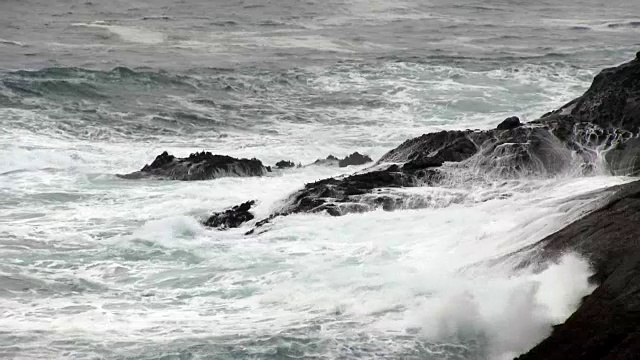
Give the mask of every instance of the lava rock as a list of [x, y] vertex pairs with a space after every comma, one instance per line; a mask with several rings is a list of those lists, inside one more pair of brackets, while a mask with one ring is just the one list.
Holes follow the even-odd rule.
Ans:
[[345, 167], [353, 165], [362, 165], [373, 161], [369, 156], [360, 154], [361, 153], [355, 152], [348, 156], [338, 162], [339, 167]]
[[180, 180], [186, 181], [216, 179], [216, 178], [233, 176], [238, 177], [263, 176], [268, 171], [258, 159], [239, 159], [223, 155], [214, 155], [209, 152], [200, 152], [194, 153], [185, 158], [178, 158], [165, 152], [161, 154], [150, 164], [146, 165], [139, 171], [117, 176], [127, 179], [155, 178], [159, 179]]
[[237, 228], [242, 224], [251, 220], [254, 219], [254, 215], [249, 211], [254, 204], [255, 206], [255, 201], [249, 201], [233, 207], [222, 212], [218, 212], [211, 215], [203, 224], [205, 226], [217, 228], [223, 230], [230, 228]]
[[506, 119], [497, 126], [497, 130], [508, 130], [516, 128], [522, 125], [519, 118], [515, 116]]
[[276, 168], [281, 169], [291, 168], [295, 167], [295, 163], [291, 162], [293, 161], [288, 161], [282, 160], [278, 162], [275, 165]]

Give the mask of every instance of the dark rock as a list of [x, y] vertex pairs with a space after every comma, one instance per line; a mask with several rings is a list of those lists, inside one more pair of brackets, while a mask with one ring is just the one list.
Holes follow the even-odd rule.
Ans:
[[515, 116], [506, 119], [497, 126], [497, 130], [508, 130], [516, 128], [522, 125], [519, 118]]
[[529, 250], [535, 252], [531, 262], [546, 262], [556, 260], [567, 252], [576, 251], [589, 259], [595, 270], [593, 278], [599, 285], [593, 293], [585, 298], [580, 306], [563, 324], [556, 326], [550, 336], [518, 359], [527, 360], [617, 359], [637, 359], [640, 349], [640, 181], [605, 190], [614, 193], [604, 205], [581, 219], [542, 240]]
[[354, 152], [348, 156], [343, 159], [340, 159], [330, 154], [326, 159], [319, 159], [312, 164], [315, 165], [334, 166], [345, 167], [353, 165], [362, 165], [373, 161], [369, 156]]
[[350, 155], [346, 157], [338, 162], [339, 167], [344, 167], [354, 165], [362, 165], [373, 161], [369, 156], [360, 154], [361, 153], [355, 152]]
[[410, 161], [406, 163], [402, 166], [402, 169], [408, 171], [442, 166], [443, 162], [442, 158], [438, 157], [422, 157]]
[[[302, 189], [290, 196], [285, 205], [277, 214], [282, 215], [304, 212], [311, 213], [325, 211], [331, 215], [337, 216], [352, 212], [359, 212], [368, 211], [384, 206], [374, 198], [369, 201], [363, 201], [363, 196], [369, 195], [375, 190], [381, 188], [395, 188], [434, 184], [441, 179], [441, 174], [436, 170], [403, 171], [395, 165], [384, 170], [374, 171], [337, 178], [329, 178], [308, 184]], [[391, 210], [388, 206], [387, 210]]]
[[295, 163], [294, 163], [290, 161], [280, 160], [282, 161], [277, 162], [275, 165], [276, 168], [281, 169], [291, 168], [295, 167]]
[[581, 122], [588, 122], [605, 129], [614, 127], [637, 134], [640, 127], [640, 59], [638, 58], [616, 67], [605, 69], [596, 76], [590, 88], [580, 97], [568, 103], [559, 109], [545, 117], [558, 117], [565, 121], [574, 123]]
[[[517, 117], [506, 119], [496, 129], [480, 131], [444, 131], [426, 134], [406, 141], [381, 157], [379, 161], [364, 173], [322, 180], [309, 184], [289, 197], [284, 205], [274, 216], [303, 212], [325, 211], [332, 215], [341, 215], [350, 212], [366, 211], [381, 207], [387, 211], [402, 207], [402, 199], [394, 198], [382, 189], [430, 185], [464, 187], [470, 181], [480, 181], [516, 178], [524, 176], [549, 177], [565, 172], [586, 173], [606, 170], [617, 175], [629, 175], [640, 173], [640, 142], [636, 130], [640, 120], [638, 107], [640, 90], [640, 62], [635, 60], [615, 68], [605, 70], [595, 78], [593, 85], [583, 96], [533, 122], [522, 125]], [[340, 162], [337, 158], [331, 156], [315, 163]]]
[[477, 143], [483, 143], [489, 135], [483, 132], [474, 132], [470, 130], [464, 131], [444, 131], [426, 134], [406, 141], [396, 148], [388, 152], [382, 156], [378, 163], [394, 162], [395, 163], [412, 161], [424, 157], [436, 158], [442, 161], [452, 161], [457, 162], [462, 161], [476, 154], [478, 150]]
[[214, 155], [209, 152], [204, 152], [194, 153], [185, 158], [177, 158], [169, 154], [165, 151], [160, 155], [150, 164], [145, 166], [139, 171], [128, 174], [117, 176], [127, 179], [154, 178], [176, 180], [205, 180], [233, 176], [243, 177], [254, 176], [262, 176], [268, 171], [258, 159], [239, 159], [228, 156], [220, 155]]
[[325, 159], [318, 159], [312, 164], [315, 165], [334, 166], [338, 165], [340, 160], [336, 157], [332, 155], [330, 155]]
[[249, 211], [254, 204], [255, 206], [255, 201], [249, 201], [233, 207], [222, 212], [218, 212], [213, 214], [203, 223], [205, 226], [217, 228], [224, 230], [230, 228], [237, 228], [242, 224], [255, 218]]

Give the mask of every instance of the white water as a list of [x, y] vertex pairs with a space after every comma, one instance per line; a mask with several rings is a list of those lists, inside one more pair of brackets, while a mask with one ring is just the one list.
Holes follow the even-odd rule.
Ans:
[[[24, 135], [24, 145], [3, 147], [0, 188], [6, 203], [0, 210], [5, 237], [2, 241], [3, 257], [14, 259], [0, 267], [1, 281], [21, 287], [8, 287], [0, 302], [3, 330], [20, 340], [23, 357], [64, 352], [75, 359], [99, 355], [103, 346], [112, 355], [142, 354], [154, 346], [176, 348], [233, 336], [241, 342], [263, 337], [284, 336], [287, 340], [272, 340], [281, 347], [302, 346], [305, 356], [311, 356], [314, 350], [295, 343], [303, 338], [318, 344], [321, 353], [347, 357], [378, 353], [407, 354], [418, 348], [427, 353], [465, 353], [480, 358], [505, 359], [527, 350], [549, 333], [551, 325], [561, 322], [574, 310], [580, 298], [593, 289], [585, 282], [591, 271], [584, 261], [570, 254], [541, 274], [513, 270], [519, 258], [495, 261], [537, 241], [581, 216], [603, 195], [595, 190], [628, 181], [624, 178], [606, 176], [513, 181], [460, 189], [418, 188], [407, 190], [415, 197], [445, 198], [462, 194], [468, 200], [441, 208], [353, 214], [337, 218], [323, 215], [294, 215], [277, 219], [260, 235], [242, 236], [248, 227], [222, 232], [202, 228], [197, 221], [208, 213], [251, 199], [258, 199], [257, 218], [268, 215], [286, 195], [310, 181], [338, 174], [344, 169], [307, 167], [271, 177], [189, 182], [123, 181], [110, 175], [135, 166], [151, 152], [144, 144], [118, 144], [46, 139]], [[267, 345], [249, 350], [259, 357], [274, 350]], [[26, 285], [32, 296], [18, 296]]]
[[[203, 228], [198, 221], [209, 214], [255, 198], [257, 219], [267, 216], [307, 182], [360, 170], [310, 166], [260, 178], [227, 178], [204, 182], [134, 181], [119, 179], [114, 174], [136, 171], [165, 150], [179, 157], [203, 150], [239, 157], [256, 157], [269, 166], [280, 160], [308, 163], [331, 154], [341, 158], [357, 150], [376, 159], [408, 138], [443, 129], [491, 128], [510, 115], [529, 121], [583, 93], [598, 70], [633, 58], [637, 51], [636, 4], [624, 0], [517, 4], [480, 1], [284, 1], [270, 2], [141, 0], [71, 2], [29, 0], [0, 3], [0, 124], [0, 358], [271, 359], [293, 358], [354, 359], [509, 359], [535, 345], [575, 309], [581, 297], [590, 292], [588, 263], [571, 253], [541, 273], [515, 268], [527, 254], [505, 257], [549, 235], [595, 207], [604, 194], [598, 190], [630, 180], [597, 172], [598, 176], [580, 177], [580, 170], [554, 178], [495, 180], [473, 174], [467, 183], [455, 177], [447, 187], [384, 190], [406, 200], [408, 210], [351, 214], [336, 218], [320, 214], [279, 217], [249, 237], [243, 235], [253, 224], [223, 232]], [[9, 69], [39, 69], [36, 73], [13, 72]], [[477, 163], [485, 172], [489, 164]]]

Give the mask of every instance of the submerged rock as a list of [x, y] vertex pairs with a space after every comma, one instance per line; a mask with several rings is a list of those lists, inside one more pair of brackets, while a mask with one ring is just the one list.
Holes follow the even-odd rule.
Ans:
[[608, 191], [615, 192], [604, 205], [577, 221], [540, 241], [530, 249], [535, 255], [527, 262], [542, 262], [555, 261], [565, 253], [575, 251], [589, 259], [595, 271], [592, 278], [598, 285], [591, 295], [585, 297], [579, 307], [563, 324], [555, 326], [551, 335], [524, 355], [517, 358], [521, 360], [532, 360], [637, 359], [640, 349], [640, 180]]
[[239, 159], [228, 156], [220, 155], [215, 155], [209, 152], [200, 152], [194, 153], [185, 158], [178, 158], [165, 152], [160, 155], [150, 164], [144, 166], [141, 170], [128, 174], [117, 176], [127, 179], [155, 178], [162, 179], [191, 181], [189, 180], [205, 180], [233, 176], [239, 177], [258, 176], [266, 175], [267, 170], [258, 159]]
[[255, 201], [249, 201], [220, 212], [214, 213], [202, 224], [206, 226], [217, 228], [224, 230], [230, 228], [237, 228], [242, 224], [255, 218], [254, 215], [249, 211], [254, 204], [255, 206]]

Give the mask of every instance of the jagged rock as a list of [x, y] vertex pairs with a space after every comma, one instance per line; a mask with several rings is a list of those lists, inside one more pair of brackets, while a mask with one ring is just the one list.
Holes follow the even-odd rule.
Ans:
[[598, 285], [594, 292], [584, 299], [579, 307], [563, 324], [555, 326], [551, 335], [525, 354], [517, 358], [521, 360], [567, 360], [604, 359], [629, 360], [636, 359], [640, 351], [640, 224], [640, 180], [607, 191], [616, 190], [614, 195], [602, 206], [581, 219], [542, 240], [527, 251], [535, 253], [525, 264], [554, 261], [567, 252], [576, 251], [590, 260], [595, 271], [593, 279]]
[[378, 204], [363, 205], [359, 200], [362, 195], [368, 194], [378, 188], [409, 187], [424, 184], [435, 183], [441, 175], [435, 170], [403, 171], [395, 165], [383, 170], [375, 171], [338, 178], [329, 178], [305, 185], [305, 187], [292, 195], [278, 215], [305, 212], [317, 212], [326, 211], [332, 215], [341, 215], [346, 213], [368, 211], [378, 207]]
[[[333, 215], [341, 215], [349, 212], [370, 210], [379, 207], [389, 210], [399, 207], [385, 194], [380, 194], [380, 189], [425, 185], [464, 186], [467, 181], [491, 179], [506, 179], [528, 176], [549, 177], [565, 172], [586, 173], [596, 171], [608, 171], [619, 176], [640, 173], [640, 143], [637, 126], [640, 122], [638, 106], [640, 93], [640, 60], [636, 59], [617, 68], [607, 69], [596, 77], [592, 86], [584, 95], [559, 109], [527, 124], [523, 124], [515, 117], [507, 119], [495, 129], [480, 131], [444, 131], [426, 134], [406, 141], [381, 157], [379, 161], [363, 173], [317, 181], [292, 194], [281, 209], [275, 212], [272, 216], [303, 212], [326, 211]], [[338, 161], [331, 156], [327, 160]]]
[[374, 161], [368, 156], [355, 152], [342, 159], [340, 159], [330, 154], [326, 159], [319, 159], [312, 164], [315, 165], [334, 166], [345, 167], [353, 165], [361, 165]]
[[522, 125], [519, 118], [515, 116], [506, 119], [497, 126], [497, 130], [508, 130], [516, 128]]
[[318, 159], [312, 164], [315, 165], [334, 166], [338, 165], [340, 159], [332, 155], [330, 155], [325, 159]]
[[275, 165], [276, 168], [281, 169], [291, 168], [295, 167], [295, 163], [291, 162], [293, 161], [288, 161], [282, 160], [278, 162]]
[[373, 161], [369, 156], [360, 154], [361, 153], [355, 152], [354, 152], [338, 162], [339, 167], [344, 167], [354, 165], [362, 165]]
[[224, 230], [230, 228], [237, 228], [242, 224], [255, 218], [254, 215], [249, 211], [256, 201], [249, 201], [233, 207], [222, 212], [218, 212], [213, 214], [203, 223], [205, 226], [217, 228]]
[[175, 180], [205, 180], [233, 176], [243, 177], [264, 175], [267, 170], [258, 159], [239, 159], [228, 156], [220, 155], [214, 155], [209, 152], [200, 152], [194, 153], [185, 158], [177, 158], [169, 154], [165, 151], [160, 155], [150, 164], [144, 166], [141, 170], [128, 174], [117, 176], [127, 179], [137, 179], [153, 177], [153, 178]]
[[595, 77], [591, 86], [583, 95], [575, 99], [553, 112], [545, 115], [542, 119], [549, 118], [555, 118], [561, 121], [567, 121], [572, 123], [583, 122], [591, 123], [605, 129], [616, 128], [638, 134], [640, 127], [640, 57], [616, 67], [609, 68], [602, 71]]
[[383, 155], [377, 163], [403, 163], [411, 161], [415, 161], [425, 157], [437, 159], [442, 162], [449, 161], [460, 162], [476, 154], [479, 145], [489, 138], [490, 134], [483, 132], [476, 132], [469, 130], [464, 131], [443, 131], [435, 133], [429, 133], [406, 141], [396, 148]]

